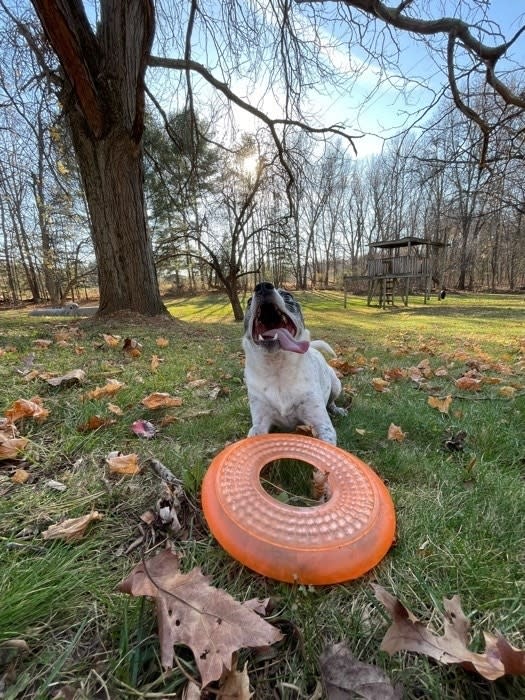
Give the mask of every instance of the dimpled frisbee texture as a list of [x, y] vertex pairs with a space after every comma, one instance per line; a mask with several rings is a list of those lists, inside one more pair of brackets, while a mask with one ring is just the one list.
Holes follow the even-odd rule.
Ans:
[[[213, 459], [202, 483], [202, 506], [209, 528], [219, 543], [232, 557], [253, 570], [268, 577], [285, 582], [317, 585], [338, 583], [359, 577], [379, 563], [391, 546], [395, 536], [395, 512], [391, 497], [385, 485], [370, 467], [353, 455], [328, 443], [307, 436], [277, 433], [246, 438], [227, 447]], [[326, 473], [331, 496], [326, 502], [310, 507], [299, 507], [283, 504], [265, 491], [260, 482], [260, 473], [267, 464], [284, 458], [301, 460]]]

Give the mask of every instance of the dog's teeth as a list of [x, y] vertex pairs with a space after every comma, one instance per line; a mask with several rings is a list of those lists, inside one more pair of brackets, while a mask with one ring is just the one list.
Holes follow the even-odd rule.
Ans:
[[272, 339], [275, 340], [279, 339], [278, 338], [278, 334], [276, 332]]
[[262, 334], [259, 334], [258, 336], [258, 340], [260, 341], [264, 341], [264, 336], [263, 338]]

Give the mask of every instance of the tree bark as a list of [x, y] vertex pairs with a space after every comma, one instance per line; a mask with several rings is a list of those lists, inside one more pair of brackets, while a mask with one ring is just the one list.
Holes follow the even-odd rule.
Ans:
[[92, 30], [80, 0], [32, 0], [46, 34], [61, 63], [64, 75], [62, 102], [70, 125], [74, 147], [86, 195], [99, 276], [100, 315], [128, 310], [151, 316], [167, 312], [160, 297], [151, 242], [146, 222], [143, 183], [142, 139], [144, 126], [144, 76], [154, 32], [154, 10], [152, 0], [104, 0], [101, 4], [100, 20], [96, 35]]

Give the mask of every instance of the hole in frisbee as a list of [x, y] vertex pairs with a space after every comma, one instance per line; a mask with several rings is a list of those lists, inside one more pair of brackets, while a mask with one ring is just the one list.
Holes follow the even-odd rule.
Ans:
[[260, 473], [259, 477], [261, 485], [265, 492], [278, 501], [295, 507], [304, 508], [316, 506], [327, 500], [323, 485], [326, 479], [324, 473], [308, 462], [298, 459], [281, 458], [265, 464]]

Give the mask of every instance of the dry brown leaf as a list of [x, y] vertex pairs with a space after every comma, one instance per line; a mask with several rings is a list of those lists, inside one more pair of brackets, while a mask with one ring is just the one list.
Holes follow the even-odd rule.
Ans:
[[42, 534], [43, 538], [47, 540], [52, 539], [61, 539], [67, 541], [74, 541], [83, 538], [90, 523], [94, 521], [100, 520], [104, 517], [95, 510], [90, 513], [83, 516], [71, 519], [67, 519], [62, 522], [50, 526]]
[[125, 455], [117, 452], [111, 454], [106, 457], [106, 462], [109, 466], [110, 473], [122, 475], [135, 475], [140, 472], [138, 454], [132, 453]]
[[389, 440], [401, 442], [405, 440], [406, 434], [400, 427], [392, 423], [391, 423], [388, 429], [387, 439]]
[[141, 352], [142, 346], [137, 340], [128, 337], [124, 341], [122, 350], [128, 355], [132, 357], [137, 358], [141, 356]]
[[57, 377], [47, 379], [47, 383], [54, 387], [61, 386], [70, 386], [84, 381], [86, 377], [86, 373], [81, 369], [74, 369], [64, 375]]
[[0, 431], [0, 460], [11, 459], [16, 458], [24, 448], [28, 442], [28, 439], [23, 437], [7, 437], [3, 431]]
[[162, 347], [163, 348], [168, 346], [169, 344], [169, 340], [163, 337], [159, 337], [156, 339], [156, 343], [158, 347]]
[[89, 418], [87, 422], [78, 426], [77, 430], [80, 432], [88, 432], [96, 430], [100, 428], [115, 424], [117, 420], [102, 417], [97, 415], [94, 415]]
[[400, 368], [390, 368], [384, 372], [383, 376], [386, 381], [390, 381], [394, 380], [401, 379], [407, 376], [407, 370]]
[[162, 408], [168, 408], [180, 406], [182, 405], [182, 399], [172, 396], [165, 392], [154, 392], [146, 397], [141, 401], [142, 405], [151, 410], [154, 410]]
[[116, 347], [118, 346], [120, 342], [121, 336], [115, 335], [106, 334], [102, 334], [104, 340], [107, 345], [111, 347]]
[[336, 370], [343, 376], [346, 376], [358, 373], [361, 369], [345, 360], [333, 358], [328, 360], [328, 364], [332, 366]]
[[204, 386], [208, 383], [208, 380], [203, 378], [199, 378], [201, 379], [195, 379], [187, 383], [186, 388], [192, 388], [190, 389], [198, 388]]
[[107, 409], [112, 413], [116, 415], [121, 415], [123, 414], [123, 410], [117, 405], [112, 403], [108, 403], [107, 405]]
[[390, 390], [389, 388], [390, 386], [389, 382], [381, 378], [376, 377], [372, 379], [372, 384], [374, 389], [379, 392], [386, 392]]
[[53, 340], [43, 339], [36, 339], [32, 342], [34, 346], [40, 349], [46, 349], [53, 344]]
[[505, 398], [512, 398], [515, 396], [516, 390], [514, 387], [510, 386], [503, 386], [499, 388], [498, 393]]
[[249, 647], [269, 646], [283, 638], [279, 631], [261, 618], [249, 608], [236, 601], [225, 591], [210, 586], [207, 579], [197, 567], [186, 574], [180, 573], [178, 557], [167, 549], [153, 558], [136, 566], [129, 575], [119, 586], [120, 591], [136, 596], [150, 596], [155, 597], [162, 665], [167, 669], [173, 667], [174, 644], [184, 644], [192, 649], [201, 677], [203, 687], [220, 678], [224, 669], [230, 670], [232, 663], [232, 654], [240, 648]]
[[150, 367], [151, 371], [155, 373], [157, 370], [162, 360], [155, 354], [153, 354], [151, 360]]
[[11, 479], [12, 483], [22, 484], [26, 483], [30, 478], [30, 474], [27, 470], [23, 469], [16, 469], [14, 473], [12, 474]]
[[13, 423], [23, 418], [31, 417], [37, 420], [42, 421], [46, 420], [49, 414], [49, 411], [43, 407], [41, 398], [37, 396], [30, 399], [31, 400], [21, 399], [16, 400], [3, 414]]
[[359, 697], [368, 700], [401, 700], [403, 696], [403, 689], [398, 685], [394, 687], [391, 681], [382, 669], [374, 665], [359, 661], [355, 658], [345, 642], [341, 642], [324, 650], [320, 657], [320, 669], [326, 693], [326, 700], [342, 700]]
[[525, 650], [519, 650], [513, 647], [500, 635], [495, 636], [485, 633], [485, 651], [481, 653], [472, 652], [468, 647], [470, 623], [464, 614], [457, 595], [449, 599], [444, 599], [443, 635], [436, 634], [421, 622], [393, 596], [378, 584], [371, 584], [376, 597], [384, 606], [391, 616], [393, 621], [386, 633], [380, 648], [390, 654], [400, 651], [409, 651], [424, 654], [443, 664], [460, 664], [466, 668], [477, 671], [480, 675], [489, 680], [494, 680], [506, 674], [525, 675]]
[[482, 380], [468, 376], [464, 376], [459, 378], [455, 382], [455, 386], [460, 389], [466, 391], [478, 391], [481, 387]]
[[111, 396], [118, 392], [121, 388], [125, 386], [122, 382], [114, 379], [109, 379], [105, 385], [94, 389], [89, 391], [85, 394], [85, 398], [90, 399], [99, 399], [106, 396]]
[[444, 398], [441, 398], [433, 396], [428, 396], [427, 402], [429, 406], [438, 410], [442, 413], [448, 414], [449, 408], [452, 401], [452, 397], [453, 396], [449, 395]]

